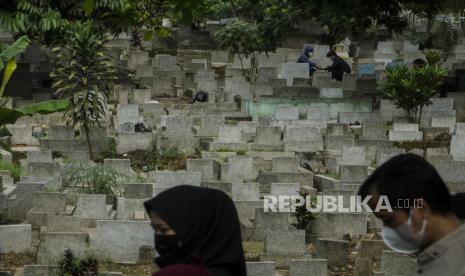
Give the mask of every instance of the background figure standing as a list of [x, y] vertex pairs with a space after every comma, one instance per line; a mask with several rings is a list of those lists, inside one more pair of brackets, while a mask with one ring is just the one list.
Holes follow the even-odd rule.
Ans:
[[302, 55], [298, 58], [297, 63], [307, 63], [309, 64], [309, 68], [310, 76], [312, 76], [317, 69], [317, 64], [311, 61], [310, 62], [310, 57], [313, 55], [314, 49], [311, 45], [305, 43], [304, 48]]

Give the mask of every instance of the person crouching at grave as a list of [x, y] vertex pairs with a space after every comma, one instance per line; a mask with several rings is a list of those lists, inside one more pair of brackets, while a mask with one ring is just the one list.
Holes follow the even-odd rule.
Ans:
[[204, 91], [200, 90], [193, 96], [192, 103], [201, 102], [208, 102], [208, 93]]
[[337, 54], [334, 50], [330, 50], [327, 54], [327, 57], [332, 60], [332, 65], [325, 68], [326, 71], [330, 71], [332, 74], [332, 79], [342, 82], [344, 73], [350, 74], [351, 73], [351, 69], [347, 62], [343, 59], [337, 55]]
[[414, 69], [418, 69], [426, 66], [427, 64], [427, 63], [424, 59], [418, 58], [413, 61], [413, 67]]
[[304, 48], [302, 55], [298, 58], [297, 63], [308, 63], [310, 76], [312, 76], [314, 73], [318, 68], [317, 64], [311, 61], [310, 62], [310, 57], [312, 57], [314, 50], [314, 48], [310, 45], [305, 43]]
[[151, 276], [246, 276], [245, 262], [241, 240], [240, 225], [235, 207], [230, 197], [223, 192], [215, 189], [204, 188], [186, 185], [182, 185], [164, 191], [152, 199], [144, 202], [144, 206], [151, 219], [151, 224], [155, 232], [155, 248], [159, 255], [153, 260], [160, 269]]
[[[413, 154], [403, 154], [394, 157], [375, 170], [360, 187], [359, 194], [362, 198], [371, 197], [368, 202], [376, 217], [382, 220], [383, 224], [382, 236], [386, 245], [395, 251], [410, 254], [415, 254], [417, 258], [417, 275], [465, 275], [465, 226], [453, 212], [452, 197], [446, 185], [434, 167], [421, 157]], [[387, 204], [378, 205], [382, 198], [386, 199], [392, 209], [381, 208], [376, 211], [376, 206], [387, 206]]]

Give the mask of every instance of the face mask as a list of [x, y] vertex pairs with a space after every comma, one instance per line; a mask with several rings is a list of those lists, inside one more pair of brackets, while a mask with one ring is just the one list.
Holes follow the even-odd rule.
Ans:
[[175, 251], [179, 248], [179, 240], [176, 235], [155, 235], [155, 248], [159, 255], [163, 256]]
[[423, 219], [421, 230], [417, 233], [412, 233], [411, 225], [412, 223], [412, 211], [411, 211], [408, 219], [405, 223], [394, 229], [384, 226], [382, 235], [383, 239], [387, 246], [396, 251], [402, 253], [412, 254], [418, 252], [421, 248], [423, 244], [424, 240], [426, 224], [426, 219]]

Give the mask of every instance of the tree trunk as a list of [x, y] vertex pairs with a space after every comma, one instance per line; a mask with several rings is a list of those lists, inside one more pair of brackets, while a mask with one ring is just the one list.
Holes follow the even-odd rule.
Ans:
[[419, 109], [418, 119], [418, 123], [421, 124], [422, 113], [423, 105], [421, 105]]
[[236, 7], [234, 1], [235, 0], [230, 0], [229, 3], [230, 1], [231, 8], [233, 15], [233, 17], [237, 17], [236, 11]]
[[88, 127], [87, 123], [84, 123], [84, 129], [86, 136], [87, 143], [90, 157], [91, 160], [94, 161], [94, 156], [90, 139], [89, 131], [89, 127]]
[[433, 25], [434, 21], [434, 15], [430, 14], [428, 14], [427, 17], [427, 27], [426, 25], [427, 30], [426, 30], [428, 35], [431, 35]]
[[427, 12], [426, 16], [427, 20], [426, 30], [427, 36], [427, 41], [425, 41], [424, 46], [424, 48], [431, 48], [433, 47], [432, 43], [433, 45], [432, 29], [434, 24], [435, 16], [433, 13]]

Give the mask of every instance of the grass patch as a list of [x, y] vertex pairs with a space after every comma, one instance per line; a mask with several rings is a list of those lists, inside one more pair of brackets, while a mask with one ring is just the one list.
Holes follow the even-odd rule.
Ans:
[[155, 146], [154, 145], [150, 151], [145, 151], [139, 150], [127, 153], [127, 158], [131, 159], [131, 166], [134, 170], [139, 172], [144, 170], [143, 169], [145, 165], [150, 171], [159, 170], [181, 170], [186, 168], [186, 159], [199, 159], [201, 155], [201, 151], [196, 149], [195, 153], [183, 153], [179, 151], [177, 147], [163, 147], [160, 149]]
[[154, 269], [152, 264], [143, 265], [139, 264], [119, 264], [111, 262], [99, 262], [99, 271], [102, 272], [122, 272], [124, 276], [125, 275], [135, 276], [146, 275], [151, 275]]
[[52, 159], [61, 158], [63, 158], [64, 160], [65, 156], [60, 152], [56, 151], [52, 151]]
[[325, 174], [323, 175], [337, 180], [341, 179], [340, 178], [340, 177], [337, 173], [331, 172]]
[[262, 241], [244, 241], [243, 244], [242, 242], [246, 261], [259, 261], [260, 254], [264, 253], [265, 251], [265, 243]]
[[11, 163], [4, 161], [0, 161], [0, 171], [9, 171], [12, 177], [15, 181], [16, 182], [18, 182], [22, 173], [22, 169], [19, 165], [15, 163]]
[[112, 159], [117, 157], [116, 145], [116, 141], [115, 138], [111, 137], [112, 138], [109, 138], [105, 148], [101, 151], [96, 161], [100, 163], [103, 163], [103, 160], [106, 159]]
[[26, 159], [27, 157], [27, 153], [25, 152], [12, 151], [11, 154], [12, 152], [12, 159], [13, 163], [19, 164], [19, 161], [22, 159]]
[[217, 150], [212, 151], [215, 152], [235, 152], [231, 150], [226, 148], [221, 148]]
[[233, 126], [237, 126], [238, 122], [238, 121], [227, 120], [226, 122], [225, 120], [225, 125]]
[[45, 187], [43, 191], [46, 192], [52, 193], [57, 192], [58, 192], [58, 190], [50, 187]]

